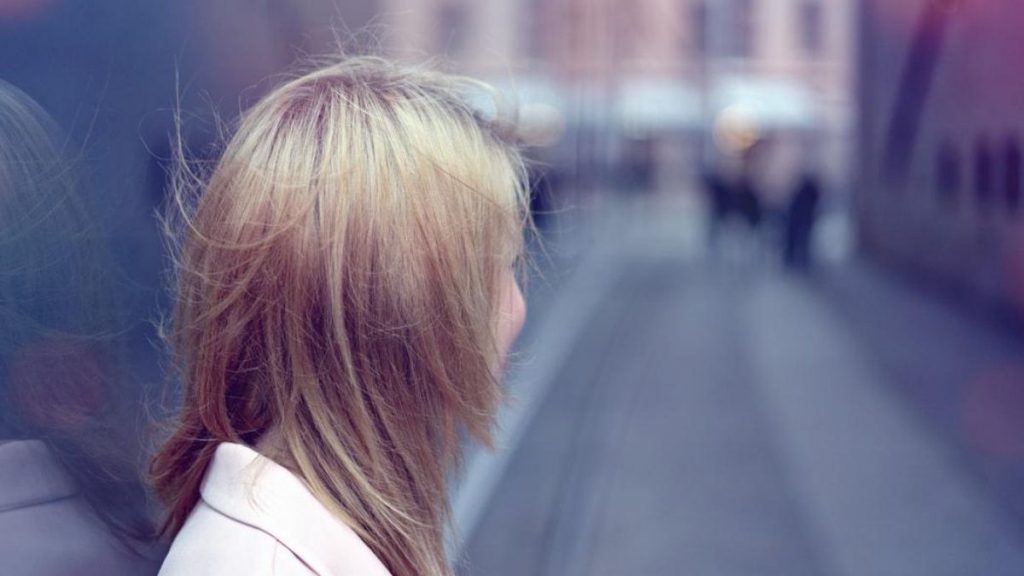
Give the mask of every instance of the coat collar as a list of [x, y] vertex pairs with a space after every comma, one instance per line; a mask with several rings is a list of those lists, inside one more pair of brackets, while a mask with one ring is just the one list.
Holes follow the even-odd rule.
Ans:
[[322, 576], [334, 575], [391, 576], [386, 568], [352, 529], [334, 516], [318, 501], [299, 478], [286, 469], [248, 447], [232, 443], [222, 443], [217, 448], [200, 490], [203, 501], [222, 514], [266, 532], [284, 545], [314, 571]]
[[44, 504], [76, 495], [78, 491], [76, 486], [43, 442], [38, 440], [6, 442], [0, 445], [0, 513], [36, 505]]

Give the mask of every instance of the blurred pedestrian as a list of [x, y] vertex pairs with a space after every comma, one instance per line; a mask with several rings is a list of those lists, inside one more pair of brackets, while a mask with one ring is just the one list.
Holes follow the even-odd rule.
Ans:
[[716, 243], [721, 229], [732, 210], [732, 203], [731, 192], [725, 180], [715, 171], [711, 169], [706, 169], [701, 176], [702, 189], [706, 196], [708, 211], [709, 229], [709, 240], [712, 244]]
[[789, 204], [786, 214], [783, 255], [785, 264], [790, 268], [803, 269], [811, 266], [811, 246], [812, 234], [816, 219], [821, 193], [817, 178], [811, 174], [806, 174], [800, 180]]
[[761, 201], [753, 180], [749, 176], [745, 175], [737, 181], [734, 191], [734, 209], [737, 215], [748, 225], [751, 230], [756, 232], [760, 227], [763, 217], [763, 210]]

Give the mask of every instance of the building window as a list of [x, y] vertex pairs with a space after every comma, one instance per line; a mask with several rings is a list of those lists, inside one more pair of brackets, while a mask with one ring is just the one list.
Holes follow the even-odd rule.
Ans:
[[708, 9], [707, 4], [704, 0], [699, 0], [691, 5], [689, 17], [689, 28], [691, 36], [691, 45], [693, 54], [699, 57], [708, 55], [709, 50], [708, 23]]
[[751, 58], [754, 54], [755, 39], [754, 12], [754, 0], [734, 0], [732, 4], [733, 11], [732, 16], [733, 25], [732, 30], [733, 40], [732, 44], [733, 48], [732, 55], [741, 58]]
[[939, 201], [948, 206], [955, 205], [961, 185], [961, 165], [959, 155], [955, 147], [951, 142], [947, 141], [940, 146], [936, 157], [936, 190]]
[[800, 23], [800, 34], [803, 50], [809, 55], [816, 55], [820, 53], [823, 47], [824, 41], [823, 35], [824, 13], [824, 7], [821, 0], [804, 0], [800, 6], [800, 11], [799, 15]]
[[467, 40], [468, 26], [468, 13], [466, 4], [452, 2], [441, 4], [438, 14], [438, 32], [440, 36], [439, 44], [441, 52], [451, 57], [459, 57], [465, 53]]
[[987, 207], [991, 201], [993, 189], [993, 159], [989, 144], [984, 138], [980, 138], [975, 141], [974, 162], [974, 178], [975, 192], [978, 205], [983, 208]]
[[1012, 214], [1016, 214], [1020, 208], [1021, 194], [1022, 160], [1020, 147], [1016, 137], [1014, 136], [1007, 141], [1004, 160], [1005, 164], [1004, 169], [1004, 197], [1007, 209]]

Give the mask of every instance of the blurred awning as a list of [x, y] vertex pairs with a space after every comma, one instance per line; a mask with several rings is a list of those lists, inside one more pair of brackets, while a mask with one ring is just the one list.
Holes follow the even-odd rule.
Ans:
[[816, 98], [807, 87], [791, 81], [754, 77], [728, 77], [715, 82], [708, 93], [706, 107], [698, 87], [684, 81], [671, 78], [637, 78], [625, 80], [611, 92], [605, 87], [593, 85], [579, 85], [566, 89], [550, 79], [533, 76], [524, 76], [490, 82], [498, 90], [499, 100], [495, 102], [494, 95], [482, 92], [471, 95], [471, 100], [487, 115], [496, 114], [499, 108], [510, 108], [502, 112], [516, 112], [521, 126], [530, 133], [544, 132], [548, 135], [541, 140], [549, 140], [564, 130], [566, 124], [605, 125], [610, 122], [626, 133], [646, 133], [711, 128], [723, 111], [741, 112], [761, 130], [814, 128], [817, 121]]
[[647, 132], [699, 128], [702, 123], [702, 112], [700, 95], [694, 88], [683, 82], [670, 79], [639, 79], [626, 82], [622, 84], [617, 95], [614, 112], [617, 121], [626, 132]]
[[711, 105], [716, 119], [724, 110], [741, 110], [745, 116], [750, 118], [762, 129], [794, 128], [799, 129], [810, 128], [816, 125], [816, 117], [815, 96], [805, 87], [790, 81], [763, 78], [735, 77], [722, 80], [717, 83], [711, 93]]

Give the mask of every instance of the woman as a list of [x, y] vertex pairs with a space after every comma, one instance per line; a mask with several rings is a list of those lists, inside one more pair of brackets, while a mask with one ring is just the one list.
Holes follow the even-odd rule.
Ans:
[[497, 377], [526, 312], [514, 271], [521, 252], [526, 200], [521, 159], [497, 121], [484, 119], [464, 98], [479, 85], [449, 76], [363, 57], [333, 64], [283, 84], [246, 113], [195, 203], [179, 194], [184, 214], [178, 262], [178, 298], [171, 334], [186, 388], [177, 427], [151, 463], [155, 489], [170, 511], [164, 530], [176, 538], [160, 574], [350, 574], [437, 575], [450, 573], [443, 540], [449, 516], [446, 479], [458, 456], [460, 430], [486, 443], [501, 394]]

